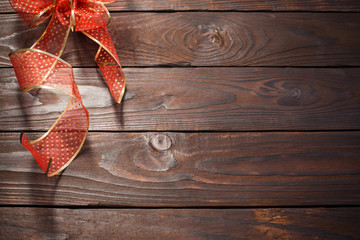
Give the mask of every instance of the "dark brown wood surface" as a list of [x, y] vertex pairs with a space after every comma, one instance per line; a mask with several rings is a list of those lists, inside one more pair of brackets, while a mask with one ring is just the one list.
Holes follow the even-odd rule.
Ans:
[[[62, 175], [47, 179], [30, 154], [19, 142], [19, 135], [15, 133], [1, 133], [2, 150], [0, 154], [1, 175], [0, 182], [0, 204], [82, 206], [145, 206], [149, 207], [218, 206], [284, 206], [319, 205], [353, 205], [360, 204], [360, 133], [354, 132], [288, 133], [163, 133], [156, 132], [139, 133], [89, 133], [81, 153]], [[37, 134], [33, 133], [29, 136], [34, 139]]]
[[322, 208], [286, 209], [282, 208], [268, 209], [182, 209], [178, 210], [168, 209], [107, 209], [103, 210], [91, 209], [55, 209], [33, 208], [1, 208], [0, 213], [7, 219], [0, 219], [0, 235], [5, 239], [101, 239], [105, 236], [109, 239], [192, 239], [196, 240], [215, 239], [292, 239], [296, 240], [307, 239], [332, 240], [345, 239], [358, 239], [360, 232], [360, 223], [358, 217], [360, 213], [359, 208], [338, 208], [326, 209]]
[[[360, 66], [360, 13], [264, 13], [222, 12], [220, 18], [218, 12], [188, 12], [166, 13], [113, 13], [109, 30], [123, 66]], [[30, 47], [42, 33], [46, 26], [31, 29], [15, 14], [2, 14], [0, 18], [0, 65], [5, 66], [11, 66], [7, 55], [16, 49]], [[79, 32], [70, 34], [67, 47], [62, 58], [74, 66], [94, 66], [93, 59], [98, 46]]]
[[[279, 1], [271, 0], [259, 0], [255, 1], [247, 0], [117, 0], [116, 2], [106, 5], [110, 11], [187, 11], [202, 10], [231, 11], [229, 10], [238, 11], [328, 11], [347, 12], [360, 11], [360, 2], [356, 0], [283, 0]], [[7, 0], [0, 0], [0, 12], [5, 13], [15, 12]]]
[[90, 115], [90, 131], [79, 157], [60, 175], [47, 179], [29, 152], [19, 142], [20, 132], [25, 131], [32, 140], [44, 133], [62, 112], [68, 102], [64, 96], [44, 90], [21, 94], [8, 57], [10, 51], [31, 46], [45, 29], [46, 23], [30, 30], [5, 0], [0, 0], [0, 239], [245, 239], [359, 239], [360, 232], [360, 2], [356, 0], [283, 0], [279, 1], [219, 0], [120, 0], [108, 5], [113, 19], [108, 27], [127, 78], [127, 88], [123, 104], [115, 104], [93, 59], [98, 46], [80, 33], [71, 33], [62, 58], [74, 66], [75, 79]]
[[[90, 130], [125, 131], [136, 131], [209, 130], [233, 131], [272, 130], [339, 130], [360, 129], [360, 68], [347, 69], [289, 68], [158, 68], [125, 68], [127, 79], [127, 90], [123, 104], [118, 105], [112, 98], [99, 70], [91, 68], [75, 69], [75, 76], [85, 105], [89, 111], [91, 119]], [[19, 90], [18, 84], [12, 69], [3, 69], [0, 73], [0, 80], [2, 84], [2, 96], [5, 101], [0, 101], [0, 130], [21, 131], [33, 130], [46, 131], [53, 123], [65, 108], [68, 100], [66, 96], [45, 90], [22, 94]]]

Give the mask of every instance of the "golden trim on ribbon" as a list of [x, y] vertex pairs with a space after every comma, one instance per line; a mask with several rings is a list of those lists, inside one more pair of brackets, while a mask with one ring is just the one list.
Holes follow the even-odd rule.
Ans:
[[55, 4], [49, 6], [43, 10], [37, 15], [33, 18], [29, 25], [30, 28], [34, 27], [42, 23], [48, 19], [48, 18], [52, 16], [50, 15], [41, 21], [37, 23], [34, 25], [33, 25], [35, 21], [49, 10], [55, 7]]

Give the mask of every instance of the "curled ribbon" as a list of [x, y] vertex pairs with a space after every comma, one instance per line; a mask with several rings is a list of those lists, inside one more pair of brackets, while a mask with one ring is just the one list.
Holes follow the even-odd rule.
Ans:
[[31, 48], [17, 50], [9, 54], [12, 63], [21, 89], [23, 93], [38, 88], [52, 89], [68, 95], [70, 99], [66, 109], [47, 132], [43, 136], [31, 142], [25, 134], [21, 134], [20, 142], [28, 149], [47, 176], [54, 176], [66, 168], [78, 154], [84, 143], [89, 128], [89, 114], [82, 102], [78, 88], [75, 82], [71, 65], [60, 58], [65, 46], [70, 31], [80, 31], [98, 44], [99, 48], [95, 56], [95, 61], [101, 70], [112, 95], [119, 104], [125, 91], [125, 78], [114, 46], [106, 27], [111, 17], [104, 4], [114, 2], [113, 0], [10, 0], [11, 5], [30, 28], [37, 25], [52, 17], [44, 33]]

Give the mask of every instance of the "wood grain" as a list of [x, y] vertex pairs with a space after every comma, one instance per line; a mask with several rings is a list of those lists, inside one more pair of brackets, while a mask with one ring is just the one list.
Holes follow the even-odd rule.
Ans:
[[196, 240], [215, 239], [219, 240], [240, 239], [292, 239], [296, 240], [309, 239], [329, 240], [346, 239], [357, 239], [360, 234], [359, 208], [333, 208], [329, 209], [323, 208], [313, 209], [309, 208], [297, 209], [276, 208], [272, 209], [88, 209], [61, 209], [39, 208], [1, 208], [0, 214], [8, 217], [0, 219], [0, 233], [3, 239], [118, 239], [152, 239], [156, 240], [165, 239], [191, 239]]
[[[236, 11], [345, 11], [343, 12], [352, 11], [350, 12], [360, 11], [360, 3], [356, 0], [334, 0], [330, 1], [324, 0], [283, 0], [279, 1], [259, 0], [255, 1], [247, 0], [173, 0], [117, 0], [116, 2], [106, 5], [110, 11], [170, 11], [208, 10], [217, 10], [227, 11], [231, 10]], [[9, 3], [8, 0], [0, 0], [0, 12], [7, 13], [14, 12]]]
[[[123, 102], [120, 106], [113, 100], [99, 70], [89, 69], [75, 69], [75, 79], [79, 86], [84, 103], [90, 113], [90, 130], [123, 131], [169, 131], [173, 130], [184, 131], [207, 130], [211, 131], [294, 130], [323, 130], [360, 129], [360, 69], [356, 68], [347, 69], [289, 68], [136, 68], [125, 68], [127, 79], [127, 91]], [[3, 69], [0, 73], [0, 83], [2, 87], [0, 91], [0, 131], [22, 131], [31, 130], [44, 131], [49, 128], [65, 108], [68, 100], [65, 96], [44, 90], [21, 94], [12, 69]]]
[[75, 67], [75, 78], [91, 117], [90, 133], [79, 156], [59, 177], [47, 178], [28, 151], [19, 142], [20, 131], [27, 131], [32, 140], [48, 129], [65, 108], [67, 100], [64, 96], [44, 90], [21, 94], [7, 54], [17, 49], [31, 46], [44, 31], [46, 24], [30, 30], [5, 0], [0, 0], [0, 129], [0, 239], [239, 239], [357, 239], [360, 235], [360, 87], [360, 17], [360, 2], [356, 0], [285, 0], [279, 1], [257, 0], [120, 0], [108, 5], [113, 17], [109, 29], [128, 79], [127, 91], [121, 106], [114, 102], [93, 59], [98, 46], [80, 33], [72, 32], [62, 58]]
[[[220, 15], [216, 12], [178, 12], [174, 13], [113, 13], [109, 30], [123, 66], [360, 66], [360, 14], [353, 13], [244, 13], [224, 12]], [[18, 15], [0, 15], [0, 66], [10, 66], [8, 55], [11, 51], [30, 46], [45, 29], [45, 25], [30, 30], [22, 21]], [[68, 45], [62, 57], [74, 66], [94, 66], [93, 58], [98, 46], [80, 33], [72, 33], [68, 41]]]
[[[47, 178], [28, 151], [20, 145], [18, 133], [1, 133], [0, 172], [0, 204], [11, 205], [73, 206], [89, 206], [93, 207], [116, 206], [176, 207], [197, 206], [264, 206], [349, 205], [360, 204], [360, 132], [284, 133], [210, 133], [105, 133], [90, 133], [80, 154], [61, 176]], [[34, 139], [40, 134], [32, 133], [29, 138]]]

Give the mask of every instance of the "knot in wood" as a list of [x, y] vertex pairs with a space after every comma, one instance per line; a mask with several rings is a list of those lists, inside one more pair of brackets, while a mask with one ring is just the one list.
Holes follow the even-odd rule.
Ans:
[[290, 90], [289, 89], [288, 94], [289, 96], [295, 98], [299, 98], [301, 94], [301, 89], [297, 88], [295, 88]]
[[172, 145], [172, 141], [171, 141], [170, 137], [165, 134], [156, 134], [152, 136], [149, 143], [152, 148], [157, 151], [165, 151], [170, 149]]
[[210, 37], [211, 42], [216, 44], [220, 46], [223, 46], [225, 40], [224, 39], [220, 32], [220, 28], [215, 28], [214, 30], [214, 34], [211, 34]]

